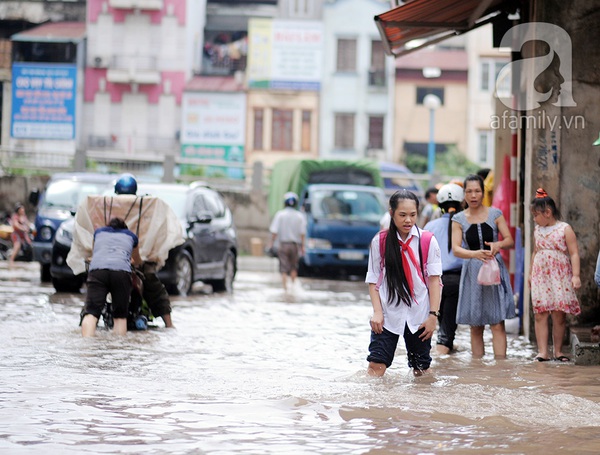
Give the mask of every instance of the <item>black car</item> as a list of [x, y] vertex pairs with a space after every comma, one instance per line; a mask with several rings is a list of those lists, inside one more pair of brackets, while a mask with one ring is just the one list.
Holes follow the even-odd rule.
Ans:
[[[237, 256], [238, 252], [236, 232], [231, 212], [219, 193], [203, 184], [195, 183], [188, 185], [181, 184], [139, 183], [137, 195], [147, 194], [159, 197], [168, 204], [179, 218], [186, 233], [185, 242], [171, 250], [164, 267], [159, 271], [158, 276], [172, 294], [186, 295], [196, 280], [212, 285], [214, 291], [231, 291], [237, 268]], [[51, 274], [54, 287], [58, 292], [78, 290], [85, 282], [85, 275], [75, 276], [65, 261], [71, 246], [74, 220], [68, 220], [61, 225], [55, 236], [52, 253]]]

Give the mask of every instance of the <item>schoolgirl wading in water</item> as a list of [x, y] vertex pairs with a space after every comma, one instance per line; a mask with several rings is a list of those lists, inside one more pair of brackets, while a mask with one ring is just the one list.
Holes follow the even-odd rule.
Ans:
[[421, 243], [422, 231], [416, 225], [419, 203], [418, 198], [411, 192], [403, 190], [393, 194], [389, 200], [391, 220], [389, 229], [376, 235], [371, 242], [368, 269], [366, 280], [373, 309], [373, 314], [370, 321], [371, 331], [367, 373], [372, 376], [382, 376], [392, 363], [399, 338], [403, 336], [406, 346], [408, 365], [415, 375], [420, 375], [430, 367], [431, 361], [430, 353], [432, 336], [436, 327], [440, 309], [442, 264], [440, 249], [435, 237], [431, 237], [426, 258], [421, 257], [423, 250]]

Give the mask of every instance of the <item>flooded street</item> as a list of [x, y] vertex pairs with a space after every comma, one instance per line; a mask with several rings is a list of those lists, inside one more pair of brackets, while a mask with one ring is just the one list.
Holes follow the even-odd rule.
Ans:
[[[4, 348], [0, 361], [0, 453], [123, 454], [390, 454], [459, 453], [496, 454], [600, 453], [600, 366], [532, 362], [535, 350], [524, 338], [509, 334], [508, 360], [496, 362], [490, 352], [481, 360], [470, 359], [468, 329], [461, 326], [457, 342], [460, 351], [449, 357], [434, 357], [433, 374], [414, 379], [400, 348], [394, 364], [382, 379], [369, 378], [365, 375], [371, 307], [364, 282], [302, 279], [302, 288], [286, 296], [274, 267], [270, 271], [242, 269], [238, 274], [233, 295], [196, 292], [186, 298], [172, 298], [174, 329], [164, 329], [161, 320], [148, 332], [131, 332], [120, 339], [100, 329], [96, 338], [82, 339], [78, 325], [83, 294], [56, 294], [50, 284], [40, 284], [38, 264], [20, 264], [10, 270], [4, 260], [0, 264], [0, 339]], [[491, 351], [491, 334], [486, 329], [486, 347]]]

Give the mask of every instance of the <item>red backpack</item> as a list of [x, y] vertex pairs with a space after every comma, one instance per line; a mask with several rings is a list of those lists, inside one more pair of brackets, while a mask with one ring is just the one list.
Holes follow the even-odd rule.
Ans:
[[[428, 278], [426, 274], [428, 256], [431, 239], [433, 236], [433, 232], [419, 229], [420, 239], [421, 254], [419, 259], [421, 268], [422, 276], [425, 277], [425, 282], [427, 285]], [[383, 278], [383, 274], [382, 272], [385, 265], [385, 260], [384, 256], [385, 250], [385, 244], [388, 232], [388, 230], [383, 230], [379, 232], [380, 268], [380, 272], [378, 280], [376, 284], [376, 290], [379, 290]]]

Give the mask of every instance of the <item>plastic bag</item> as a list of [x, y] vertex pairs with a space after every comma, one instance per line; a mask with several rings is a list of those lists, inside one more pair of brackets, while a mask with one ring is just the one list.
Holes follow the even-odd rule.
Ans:
[[499, 266], [497, 260], [494, 258], [485, 261], [481, 267], [478, 274], [477, 280], [479, 285], [498, 285], [501, 283]]

